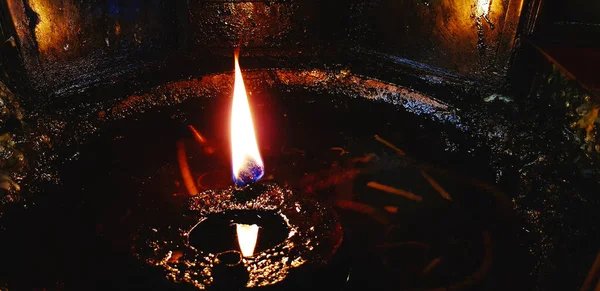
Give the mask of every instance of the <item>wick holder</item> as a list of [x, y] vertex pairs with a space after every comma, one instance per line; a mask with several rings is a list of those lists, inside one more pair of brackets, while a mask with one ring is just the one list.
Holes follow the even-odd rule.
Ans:
[[[331, 209], [305, 195], [298, 195], [288, 188], [272, 183], [256, 183], [241, 188], [233, 186], [225, 189], [205, 191], [191, 198], [181, 226], [149, 232], [152, 236], [147, 239], [142, 247], [151, 247], [156, 257], [145, 260], [149, 263], [163, 268], [169, 278], [176, 282], [189, 283], [200, 289], [204, 289], [225, 284], [242, 286], [249, 288], [274, 285], [284, 280], [297, 269], [327, 264], [336, 252], [342, 241], [343, 233], [338, 217]], [[229, 262], [225, 268], [222, 259], [233, 252], [238, 252], [236, 238], [232, 235], [217, 235], [217, 229], [227, 228], [236, 223], [255, 224], [264, 229], [259, 235], [258, 239], [265, 242], [262, 247], [257, 249], [252, 257], [242, 257], [234, 266]], [[279, 239], [271, 233], [279, 233]], [[177, 253], [177, 259], [173, 259], [173, 253]], [[171, 235], [175, 230], [178, 235]]]

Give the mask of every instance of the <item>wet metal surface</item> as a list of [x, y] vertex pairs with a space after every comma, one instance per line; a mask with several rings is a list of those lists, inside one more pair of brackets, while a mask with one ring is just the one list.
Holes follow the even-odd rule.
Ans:
[[39, 92], [59, 94], [67, 89], [99, 81], [103, 82], [130, 74], [140, 68], [161, 66], [172, 58], [193, 58], [226, 49], [228, 55], [231, 47], [237, 46], [271, 57], [289, 57], [300, 56], [321, 57], [327, 53], [334, 58], [356, 49], [369, 50], [399, 58], [404, 58], [465, 77], [499, 85], [504, 79], [512, 52], [523, 0], [499, 1], [474, 0], [411, 1], [365, 0], [341, 1], [177, 1], [123, 2], [108, 0], [85, 3], [70, 0], [57, 2], [44, 0], [9, 0], [7, 5], [12, 19], [6, 23], [14, 27], [16, 46], [11, 50], [16, 50], [22, 59], [29, 87]]

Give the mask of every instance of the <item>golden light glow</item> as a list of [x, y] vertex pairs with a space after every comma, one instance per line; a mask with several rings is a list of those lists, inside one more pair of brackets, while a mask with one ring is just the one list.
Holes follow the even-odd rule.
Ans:
[[491, 5], [491, 0], [476, 0], [476, 16], [479, 17], [486, 17], [488, 16]]
[[38, 22], [35, 28], [35, 38], [38, 44], [40, 53], [63, 53], [73, 48], [74, 43], [69, 44], [72, 38], [76, 36], [80, 32], [79, 17], [80, 13], [76, 6], [70, 1], [33, 0], [28, 2], [31, 8], [38, 16]]
[[236, 185], [242, 186], [260, 179], [264, 173], [264, 166], [259, 152], [246, 90], [244, 84], [242, 75], [238, 60], [238, 54], [236, 51], [235, 56], [235, 77], [230, 128], [233, 178]]
[[236, 229], [238, 241], [242, 255], [245, 257], [251, 257], [253, 256], [258, 236], [259, 227], [255, 224], [250, 225], [244, 224], [236, 224]]

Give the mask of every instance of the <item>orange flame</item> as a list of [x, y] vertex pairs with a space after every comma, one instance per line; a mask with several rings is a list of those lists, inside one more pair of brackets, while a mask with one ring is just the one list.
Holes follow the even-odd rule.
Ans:
[[234, 183], [238, 186], [244, 186], [261, 178], [264, 174], [264, 166], [258, 148], [249, 104], [238, 59], [238, 50], [235, 53], [235, 78], [232, 107], [231, 116], [231, 140], [232, 162], [233, 177]]

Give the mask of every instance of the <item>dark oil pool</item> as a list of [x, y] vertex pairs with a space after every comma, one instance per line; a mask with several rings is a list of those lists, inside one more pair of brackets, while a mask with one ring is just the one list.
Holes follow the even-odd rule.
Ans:
[[[527, 273], [530, 261], [515, 232], [519, 225], [509, 212], [505, 212], [499, 198], [488, 188], [453, 178], [459, 176], [491, 181], [495, 173], [486, 166], [485, 154], [471, 154], [466, 150], [448, 151], [448, 147], [457, 146], [468, 150], [473, 142], [453, 124], [441, 122], [429, 115], [416, 115], [388, 102], [294, 89], [263, 88], [251, 90], [250, 99], [259, 146], [265, 165], [265, 178], [288, 184], [337, 207], [345, 232], [345, 252], [350, 271], [344, 290], [426, 290], [432, 288], [447, 287], [459, 290], [529, 290]], [[204, 175], [203, 184], [221, 186], [230, 184], [229, 139], [228, 135], [230, 96], [225, 91], [220, 97], [190, 99], [178, 105], [154, 109], [106, 124], [97, 135], [75, 149], [80, 158], [61, 164], [62, 185], [50, 187], [32, 206], [5, 215], [5, 237], [1, 239], [3, 254], [0, 274], [12, 290], [144, 290], [187, 289], [167, 280], [159, 269], [152, 268], [132, 255], [132, 237], [141, 226], [168, 225], [177, 221], [188, 198], [181, 176], [178, 161], [177, 142], [184, 143], [188, 163], [195, 180]], [[419, 194], [424, 200], [417, 202], [368, 187], [371, 181]], [[452, 195], [453, 201], [445, 200], [420, 173], [424, 169], [431, 169], [430, 174]], [[377, 211], [374, 215], [348, 207], [348, 201], [370, 206]], [[376, 134], [407, 153], [405, 157], [375, 139]], [[207, 145], [199, 145], [190, 129], [190, 124], [206, 139]], [[366, 166], [354, 160], [370, 156], [377, 157]], [[426, 270], [436, 259], [438, 263]]]

